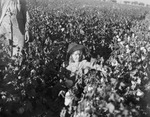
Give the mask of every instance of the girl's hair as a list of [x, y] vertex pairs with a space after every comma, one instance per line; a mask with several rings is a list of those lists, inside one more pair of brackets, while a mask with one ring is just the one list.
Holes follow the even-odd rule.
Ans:
[[[80, 51], [81, 53], [79, 60], [80, 61], [84, 59], [85, 58], [84, 54], [82, 50], [77, 50], [75, 51]], [[70, 55], [69, 59], [69, 63], [73, 63], [74, 61], [72, 55], [74, 52]]]

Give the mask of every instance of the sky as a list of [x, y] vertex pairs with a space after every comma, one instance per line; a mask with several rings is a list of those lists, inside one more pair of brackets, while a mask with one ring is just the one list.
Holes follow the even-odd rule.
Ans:
[[150, 6], [150, 0], [116, 0], [119, 2], [127, 1], [131, 1], [132, 2], [133, 1], [142, 2], [146, 4], [149, 4]]

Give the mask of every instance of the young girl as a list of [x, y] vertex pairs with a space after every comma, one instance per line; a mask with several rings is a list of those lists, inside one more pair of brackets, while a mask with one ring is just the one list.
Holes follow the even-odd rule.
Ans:
[[[69, 78], [66, 78], [65, 83], [68, 88], [71, 89], [72, 87], [75, 83], [76, 79], [75, 79], [77, 75], [81, 77], [82, 75], [87, 74], [90, 69], [94, 69], [100, 71], [102, 71], [102, 67], [99, 65], [94, 63], [96, 62], [93, 61], [89, 62], [86, 60], [84, 54], [85, 56], [86, 47], [82, 45], [80, 45], [76, 43], [72, 43], [68, 46], [67, 55], [68, 66], [66, 66], [66, 69], [70, 71], [71, 73]], [[72, 99], [71, 100], [71, 95], [68, 90], [65, 96], [65, 105], [68, 106], [70, 104]]]
[[67, 53], [67, 58], [69, 65], [65, 68], [70, 71], [71, 71], [71, 76], [77, 74], [75, 75], [79, 75], [81, 76], [82, 74], [86, 74], [88, 71], [88, 69], [93, 69], [101, 71], [99, 70], [101, 70], [101, 66], [93, 63], [95, 63], [94, 61], [88, 62], [89, 61], [85, 60], [85, 56], [84, 56], [86, 48], [85, 46], [74, 43], [71, 43], [68, 48]]

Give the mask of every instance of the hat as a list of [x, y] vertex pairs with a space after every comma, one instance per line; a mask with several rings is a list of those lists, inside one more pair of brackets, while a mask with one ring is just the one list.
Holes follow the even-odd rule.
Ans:
[[85, 46], [78, 44], [74, 42], [72, 43], [70, 43], [68, 47], [67, 54], [67, 59], [68, 61], [69, 57], [74, 51], [79, 50], [85, 50]]

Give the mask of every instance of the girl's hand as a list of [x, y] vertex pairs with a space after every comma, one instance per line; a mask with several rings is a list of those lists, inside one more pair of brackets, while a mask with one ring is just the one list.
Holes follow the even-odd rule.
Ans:
[[26, 44], [29, 40], [29, 31], [26, 31], [25, 34], [25, 42]]
[[65, 84], [67, 88], [71, 88], [73, 85], [73, 81], [68, 79], [66, 79], [65, 82]]

